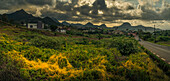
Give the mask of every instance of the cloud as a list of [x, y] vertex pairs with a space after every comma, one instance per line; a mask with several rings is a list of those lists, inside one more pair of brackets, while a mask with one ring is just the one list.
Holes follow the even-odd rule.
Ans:
[[170, 15], [169, 17], [170, 11], [170, 7], [168, 3], [167, 3], [163, 0], [1, 0], [0, 5], [0, 10], [11, 12], [13, 12], [17, 10], [22, 8], [29, 12], [30, 13], [34, 14], [35, 16], [39, 16], [43, 17], [47, 16], [54, 17], [60, 20], [64, 20], [83, 21], [88, 20], [96, 22], [105, 22], [103, 21], [111, 22], [115, 20], [123, 19], [128, 20], [136, 19], [147, 20], [164, 20], [162, 19], [170, 20]]

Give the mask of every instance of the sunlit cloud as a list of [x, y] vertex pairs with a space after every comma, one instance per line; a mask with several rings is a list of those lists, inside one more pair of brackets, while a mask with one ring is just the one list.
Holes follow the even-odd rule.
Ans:
[[[140, 21], [144, 23], [136, 23], [146, 25], [148, 21], [152, 21], [156, 20], [157, 21], [161, 21], [167, 23], [170, 19], [170, 0], [35, 0], [16, 0], [18, 1], [10, 0], [2, 0], [0, 3], [0, 12], [1, 14], [6, 13], [11, 13], [17, 10], [22, 9], [26, 10], [29, 13], [34, 15], [35, 16], [43, 17], [48, 16], [56, 18], [59, 20], [66, 21], [80, 21], [84, 23], [85, 22], [102, 23], [108, 24], [109, 28], [122, 23], [118, 22], [117, 21], [118, 24], [112, 22], [114, 22], [118, 20], [122, 20], [121, 22], [126, 21], [133, 22], [137, 21], [136, 22]], [[167, 26], [170, 24], [162, 25], [160, 23], [160, 26]], [[163, 27], [161, 28], [165, 28], [167, 27]]]

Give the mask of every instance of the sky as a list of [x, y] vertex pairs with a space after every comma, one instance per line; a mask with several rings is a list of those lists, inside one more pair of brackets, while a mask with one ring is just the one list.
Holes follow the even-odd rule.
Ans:
[[170, 30], [170, 0], [0, 0], [0, 14], [7, 13], [11, 13], [21, 9], [23, 9], [29, 13], [39, 17], [45, 17], [47, 16], [56, 18], [60, 21], [66, 21], [70, 23], [77, 23], [86, 24], [87, 22], [91, 22], [97, 25], [105, 24], [109, 27], [118, 26], [125, 22], [129, 22], [130, 23], [134, 26], [138, 25], [142, 25], [150, 27], [152, 27], [156, 24], [156, 28], [165, 29], [166, 29]]

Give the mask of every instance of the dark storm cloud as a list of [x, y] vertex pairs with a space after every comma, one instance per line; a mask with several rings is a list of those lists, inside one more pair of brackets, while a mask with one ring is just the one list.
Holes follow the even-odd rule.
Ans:
[[[119, 19], [129, 19], [127, 20], [134, 19], [152, 20], [157, 19], [169, 19], [170, 21], [170, 7], [165, 8], [161, 13], [156, 12], [154, 9], [149, 9], [151, 8], [147, 6], [150, 4], [141, 5], [141, 10], [135, 8], [137, 7], [129, 2], [119, 2], [116, 0], [107, 0], [108, 1], [112, 1], [113, 5], [110, 7], [108, 7], [108, 3], [106, 3], [106, 0], [98, 0], [94, 1], [89, 7], [89, 4], [84, 4], [80, 6], [79, 0], [72, 0], [72, 3], [62, 2], [58, 0], [1, 0], [0, 3], [0, 10], [9, 10], [9, 12], [13, 10], [15, 10], [19, 8], [23, 8], [28, 10], [30, 10], [29, 13], [36, 14], [38, 9], [40, 14], [43, 14], [40, 16], [44, 17], [47, 16], [54, 17], [60, 20], [72, 20], [77, 21], [75, 20], [81, 21], [85, 20], [100, 21], [111, 21]], [[35, 6], [34, 9], [28, 9], [26, 8], [31, 8], [28, 6], [33, 6], [31, 5], [37, 6], [37, 10]], [[113, 4], [116, 2], [118, 5]], [[160, 9], [156, 9], [160, 11], [162, 10]], [[121, 6], [121, 7], [119, 6], [120, 4]], [[141, 12], [136, 12], [139, 11]], [[87, 0], [83, 0], [85, 1]], [[130, 0], [132, 1], [134, 0]], [[99, 13], [100, 11], [100, 15]], [[136, 15], [137, 14], [139, 15]]]
[[170, 7], [165, 9], [164, 9], [162, 13], [161, 13], [163, 17], [163, 19], [165, 19], [170, 20]]
[[25, 5], [25, 1], [23, 0], [16, 0], [18, 1], [14, 0], [1, 0], [0, 3], [0, 9], [8, 10], [9, 9], [18, 5], [18, 6], [21, 5]]
[[65, 4], [67, 3], [64, 2], [56, 1], [56, 5], [54, 9], [56, 10], [67, 11], [67, 12], [71, 11], [71, 10], [73, 7], [74, 6], [70, 4], [66, 5]]
[[143, 11], [142, 15], [142, 19], [150, 20], [161, 19], [162, 19], [160, 14], [159, 14], [155, 11], [148, 8], [149, 7], [142, 6], [141, 10]]
[[26, 5], [37, 5], [41, 6], [46, 5], [52, 5], [52, 0], [1, 0], [0, 3], [0, 9], [4, 9], [8, 10], [12, 8], [16, 8]]
[[98, 10], [106, 10], [107, 8], [105, 1], [106, 0], [96, 0], [93, 4], [93, 9], [92, 14], [96, 14], [94, 15], [98, 14]]
[[[74, 6], [77, 5], [78, 1], [79, 0], [72, 0], [72, 3], [70, 4], [63, 2], [58, 1], [60, 0], [56, 0], [56, 4], [54, 5], [56, 5], [54, 9], [51, 9], [49, 10], [45, 8], [46, 9], [41, 10], [42, 16], [52, 16], [62, 20], [66, 19], [68, 20], [73, 18], [74, 20], [73, 16], [77, 16], [78, 20], [83, 19], [81, 20], [89, 19], [86, 17], [91, 17], [93, 21], [94, 20], [96, 19], [99, 20], [108, 20], [106, 21], [110, 20], [119, 19], [117, 18], [122, 19], [125, 17], [124, 14], [119, 13], [119, 9], [115, 8], [117, 7], [107, 8], [106, 2], [105, 4], [105, 0], [96, 0], [92, 5], [94, 6], [90, 6], [87, 4], [82, 6], [76, 7]], [[13, 1], [15, 0], [4, 0], [0, 2], [0, 4], [6, 3], [3, 5], [5, 6], [0, 6], [0, 9], [9, 9], [14, 6], [18, 8], [19, 7], [22, 5], [31, 5], [42, 6], [47, 5], [52, 6], [52, 0], [21, 0]], [[55, 12], [53, 11], [57, 10], [65, 12], [66, 13], [61, 13]], [[127, 9], [127, 10], [129, 9], [133, 9], [132, 5], [131, 7], [130, 5]], [[98, 10], [99, 11], [100, 10], [104, 13], [99, 15], [99, 14]], [[34, 13], [37, 11], [30, 11], [28, 12]], [[77, 13], [78, 11], [80, 14], [79, 16]], [[113, 16], [113, 12], [115, 13]], [[90, 12], [91, 10], [91, 14]]]
[[41, 5], [39, 6], [46, 5], [52, 5], [52, 0], [23, 0], [30, 4], [37, 5]]

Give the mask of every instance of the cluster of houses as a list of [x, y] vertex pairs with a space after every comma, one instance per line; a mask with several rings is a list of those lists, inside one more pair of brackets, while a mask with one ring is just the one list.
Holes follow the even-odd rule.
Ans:
[[[36, 21], [38, 22], [32, 22], [24, 23], [23, 25], [30, 29], [34, 29], [47, 30], [51, 30], [48, 28], [50, 28], [48, 24], [46, 24], [41, 21]], [[58, 32], [62, 33], [66, 33], [67, 30], [70, 30], [70, 28], [67, 28], [63, 26], [57, 26], [59, 27], [55, 30]]]
[[[39, 21], [37, 22], [31, 22], [24, 24], [27, 28], [32, 29], [36, 29], [47, 30], [51, 30], [47, 28], [50, 28], [48, 24], [44, 24], [43, 22]], [[77, 29], [80, 30], [84, 33], [90, 33], [88, 32], [95, 33], [97, 32], [95, 31], [100, 32], [104, 30], [101, 28], [94, 28], [90, 27], [92, 28], [84, 27], [79, 28]], [[106, 32], [108, 33], [106, 34], [115, 34], [124, 35], [126, 32], [119, 30], [109, 30], [109, 28]], [[71, 30], [71, 29], [65, 26], [58, 26], [56, 30], [56, 31], [61, 33], [65, 33], [68, 31], [66, 30]], [[137, 33], [135, 33], [132, 31], [126, 34], [136, 36]]]

